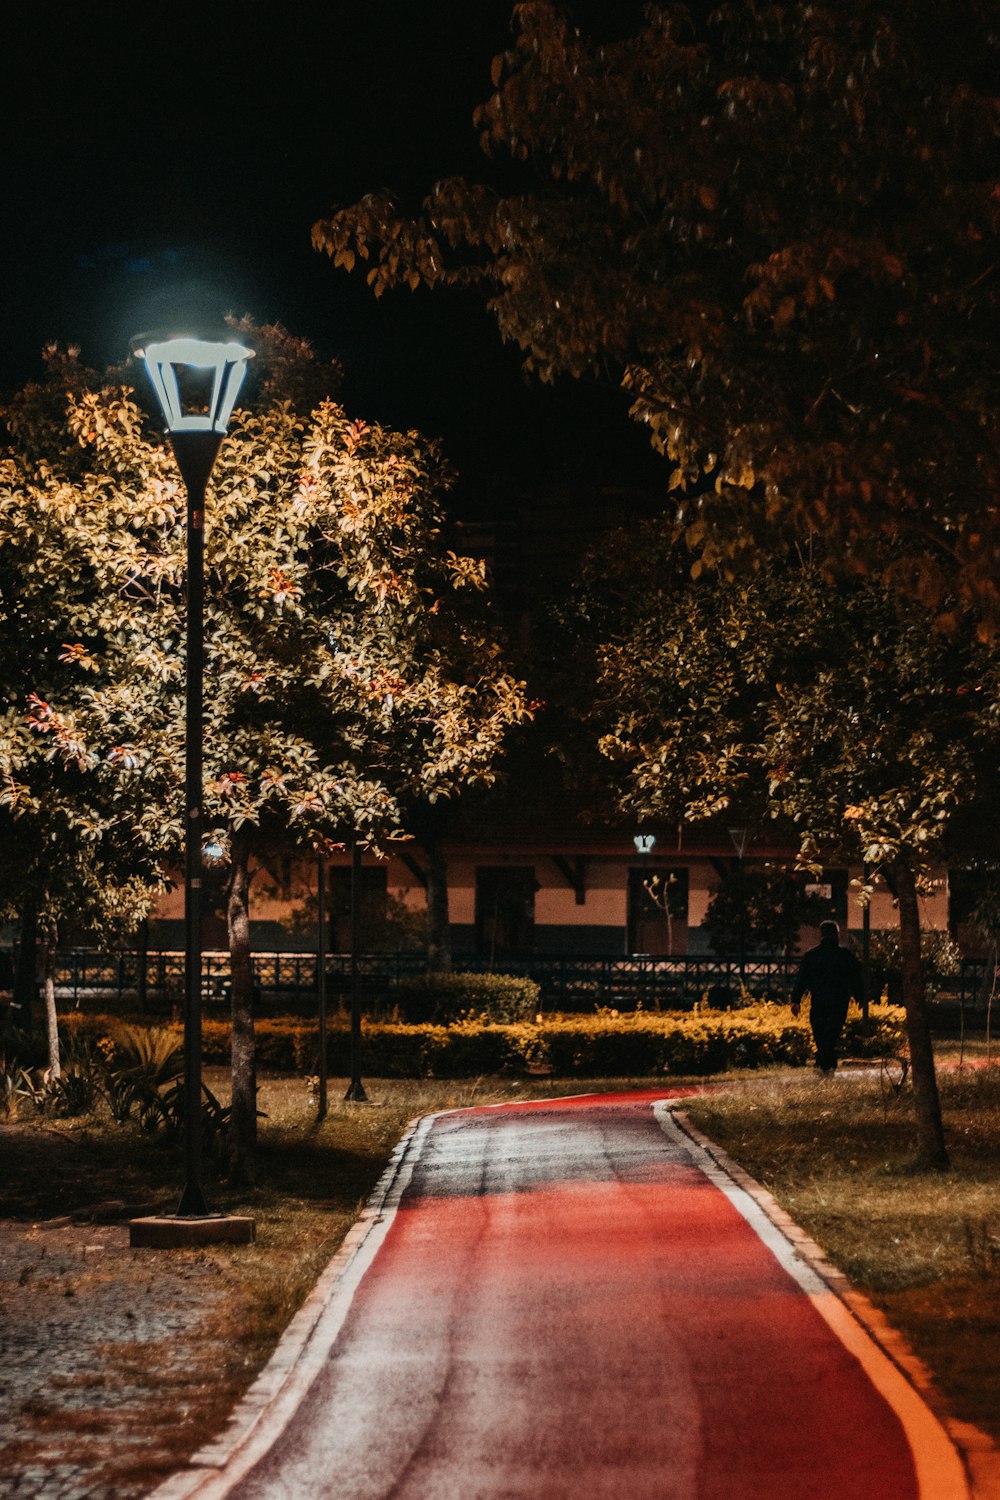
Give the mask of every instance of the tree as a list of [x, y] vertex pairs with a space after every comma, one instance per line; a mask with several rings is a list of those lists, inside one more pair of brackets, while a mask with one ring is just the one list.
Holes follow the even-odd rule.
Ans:
[[695, 563], [729, 572], [759, 556], [762, 531], [781, 520], [828, 537], [824, 569], [876, 569], [946, 618], [971, 601], [988, 632], [1000, 614], [997, 412], [1000, 289], [995, 260], [1000, 211], [996, 164], [1000, 35], [986, 0], [957, 0], [943, 29], [933, 0], [847, 0], [832, 6], [731, 0], [718, 7], [652, 6], [636, 35], [600, 46], [585, 40], [549, 0], [515, 5], [513, 47], [493, 62], [494, 93], [475, 115], [484, 151], [522, 162], [523, 189], [489, 187], [452, 179], [435, 184], [416, 216], [387, 194], [374, 194], [315, 223], [312, 242], [346, 270], [363, 264], [376, 296], [395, 286], [470, 287], [481, 293], [502, 334], [542, 379], [609, 375], [632, 395], [632, 413], [667, 460]]
[[[303, 850], [350, 835], [375, 847], [404, 834], [406, 809], [491, 782], [504, 737], [527, 714], [523, 686], [506, 671], [482, 607], [464, 604], [487, 589], [483, 566], [444, 545], [442, 504], [451, 476], [433, 443], [350, 419], [328, 394], [317, 401], [325, 376], [308, 346], [277, 329], [250, 330], [259, 346], [260, 386], [256, 402], [238, 413], [215, 467], [206, 515], [206, 690], [204, 711], [206, 824], [227, 868], [226, 900], [232, 980], [233, 1109], [231, 1175], [252, 1180], [256, 1114], [249, 910], [253, 871], [276, 842]], [[158, 855], [168, 861], [178, 849], [183, 732], [184, 509], [182, 488], [172, 458], [126, 385], [87, 382], [64, 397], [65, 416], [52, 424], [47, 454], [36, 478], [21, 474], [20, 488], [42, 512], [56, 510], [61, 527], [85, 530], [97, 585], [107, 595], [116, 586], [126, 623], [110, 630], [90, 602], [95, 578], [80, 587], [71, 568], [65, 572], [82, 601], [69, 663], [82, 675], [104, 660], [110, 638], [128, 666], [126, 755], [150, 801], [142, 816], [159, 831]], [[98, 753], [82, 721], [73, 736], [88, 764]]]
[[817, 925], [828, 909], [818, 897], [807, 894], [802, 877], [789, 870], [780, 869], [748, 868], [742, 862], [727, 870], [709, 902], [703, 922], [713, 951], [724, 956], [782, 952], [786, 957], [797, 951], [800, 929], [805, 924]]
[[830, 593], [817, 558], [772, 549], [767, 564], [748, 580], [691, 579], [683, 539], [663, 540], [652, 528], [625, 552], [609, 550], [590, 568], [573, 616], [574, 627], [595, 642], [596, 690], [583, 717], [611, 765], [621, 806], [644, 819], [693, 821], [735, 815], [753, 829], [775, 824], [795, 844], [800, 868], [818, 869], [832, 857], [853, 859], [884, 870], [898, 901], [902, 971], [919, 1146], [925, 1161], [947, 1164], [921, 970], [917, 889], [935, 862], [989, 843], [996, 833], [997, 753], [1000, 746], [1000, 654], [971, 631], [935, 631], [926, 607], [891, 594], [871, 580], [857, 580]]
[[4, 834], [5, 859], [0, 875], [0, 910], [20, 921], [19, 977], [22, 1014], [27, 1018], [36, 970], [35, 935], [42, 938], [50, 1071], [60, 1073], [53, 975], [55, 948], [63, 924], [113, 942], [143, 919], [162, 883], [163, 828], [150, 811], [164, 789], [141, 772], [130, 740], [133, 717], [146, 712], [149, 680], [132, 643], [139, 624], [131, 585], [133, 496], [124, 476], [116, 493], [84, 476], [82, 452], [65, 414], [81, 401], [89, 377], [75, 361], [49, 350], [49, 380], [22, 392], [4, 412], [11, 440], [0, 460], [0, 774], [0, 821]]
[[654, 874], [643, 881], [643, 890], [651, 905], [662, 913], [666, 929], [667, 941], [666, 952], [672, 955], [674, 951], [674, 922], [687, 916], [687, 891], [673, 871], [666, 874]]

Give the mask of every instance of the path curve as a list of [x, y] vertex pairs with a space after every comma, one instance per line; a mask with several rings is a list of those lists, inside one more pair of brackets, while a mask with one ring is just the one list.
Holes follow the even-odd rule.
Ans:
[[374, 1210], [327, 1288], [290, 1370], [273, 1369], [242, 1412], [243, 1432], [156, 1492], [156, 1500], [310, 1500], [341, 1493], [358, 1500], [621, 1500], [968, 1500], [964, 1471], [952, 1443], [920, 1397], [758, 1207], [673, 1120], [654, 1092], [648, 1091], [449, 1111], [420, 1122], [401, 1152]]

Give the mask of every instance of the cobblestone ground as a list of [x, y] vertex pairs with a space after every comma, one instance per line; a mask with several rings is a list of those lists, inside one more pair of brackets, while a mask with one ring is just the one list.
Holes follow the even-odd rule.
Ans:
[[[65, 1217], [32, 1224], [0, 1219], [0, 1500], [131, 1500], [147, 1492], [225, 1419], [238, 1378], [226, 1330], [239, 1313], [240, 1293], [211, 1252], [131, 1250], [123, 1213], [118, 1223], [81, 1222]], [[95, 1219], [116, 1217], [113, 1204]]]

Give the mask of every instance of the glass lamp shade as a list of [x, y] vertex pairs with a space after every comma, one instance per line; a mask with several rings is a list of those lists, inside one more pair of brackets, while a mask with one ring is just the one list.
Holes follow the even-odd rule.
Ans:
[[650, 854], [656, 843], [656, 839], [654, 835], [648, 834], [641, 834], [634, 837], [633, 842], [637, 852], [640, 854]]
[[187, 432], [210, 432], [225, 434], [247, 365], [254, 351], [236, 342], [213, 342], [185, 336], [149, 344], [137, 353], [143, 358], [170, 433]]

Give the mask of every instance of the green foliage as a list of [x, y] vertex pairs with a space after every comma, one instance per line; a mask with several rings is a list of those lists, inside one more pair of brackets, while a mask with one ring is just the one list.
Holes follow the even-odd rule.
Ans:
[[[961, 952], [946, 931], [925, 930], [920, 933], [921, 968], [928, 993], [932, 996], [960, 973]], [[899, 935], [890, 929], [871, 933], [869, 950], [872, 963], [886, 974], [895, 976], [897, 984], [900, 967]]]
[[[137, 1119], [142, 1128], [151, 1133], [161, 1129], [172, 1139], [179, 1139], [183, 1133], [186, 1102], [183, 1081], [177, 1080], [161, 1088], [145, 1087], [137, 1090]], [[230, 1125], [232, 1110], [227, 1106], [223, 1106], [211, 1090], [203, 1082], [201, 1107], [202, 1143], [206, 1152], [213, 1152], [225, 1141]]]
[[971, 921], [973, 928], [982, 942], [996, 948], [1000, 943], [1000, 872], [992, 868], [985, 868], [980, 871], [980, 880], [978, 896], [971, 913]]
[[935, 629], [932, 614], [918, 602], [900, 600], [874, 581], [860, 577], [830, 590], [819, 544], [792, 548], [776, 534], [757, 574], [747, 580], [691, 579], [684, 541], [651, 527], [642, 532], [638, 549], [625, 538], [592, 560], [560, 625], [568, 638], [591, 650], [597, 683], [580, 716], [613, 774], [620, 808], [632, 816], [671, 823], [732, 816], [759, 832], [774, 824], [780, 839], [794, 839], [801, 866], [813, 869], [835, 855], [880, 867], [900, 859], [922, 871], [956, 851], [988, 847], [996, 832], [996, 770], [1000, 728], [1000, 650], [979, 638], [968, 620], [948, 632]]
[[711, 897], [702, 924], [714, 952], [725, 956], [780, 952], [788, 956], [796, 951], [801, 926], [817, 925], [828, 912], [823, 900], [805, 893], [803, 877], [784, 871], [740, 866], [728, 870]]
[[102, 1037], [98, 1045], [103, 1061], [102, 1086], [114, 1119], [120, 1123], [126, 1123], [135, 1111], [141, 1123], [154, 1125], [165, 1114], [163, 1100], [170, 1095], [182, 1073], [183, 1061], [181, 1042], [177, 1034], [166, 1027], [149, 1027], [122, 1025], [115, 1028], [114, 1037]]
[[[78, 1041], [68, 1054], [58, 1073], [46, 1068], [20, 1069], [8, 1095], [8, 1113], [16, 1113], [18, 1100], [30, 1103], [38, 1114], [59, 1118], [73, 1118], [93, 1112], [100, 1096], [99, 1071], [93, 1052], [87, 1043]], [[12, 1080], [8, 1073], [7, 1084], [8, 1091]]]
[[[493, 64], [493, 94], [476, 114], [483, 149], [526, 164], [503, 169], [504, 192], [450, 178], [435, 184], [415, 219], [380, 192], [315, 224], [313, 243], [347, 270], [362, 266], [376, 295], [394, 286], [472, 287], [482, 294], [504, 341], [516, 344], [542, 380], [614, 371], [632, 398], [632, 412], [668, 462], [695, 567], [729, 571], [759, 556], [759, 527], [787, 521], [829, 537], [831, 565], [876, 569], [941, 613], [941, 566], [956, 559], [963, 589], [992, 625], [998, 612], [995, 429], [1000, 284], [993, 271], [1000, 210], [996, 189], [996, 77], [1000, 44], [990, 7], [964, 0], [950, 7], [946, 36], [933, 0], [843, 0], [836, 5], [756, 5], [743, 0], [717, 7], [650, 7], [637, 34], [601, 46], [582, 37], [552, 0], [529, 0], [515, 8], [513, 46]], [[891, 561], [866, 546], [872, 536], [900, 538], [902, 551]]]
[[[372, 848], [403, 834], [412, 808], [492, 784], [506, 734], [529, 716], [523, 684], [505, 669], [490, 612], [484, 565], [447, 546], [443, 503], [453, 477], [433, 442], [349, 417], [329, 394], [337, 375], [320, 367], [308, 345], [278, 330], [238, 326], [259, 347], [257, 404], [239, 409], [215, 465], [205, 511], [205, 611], [204, 778], [206, 831], [226, 866], [234, 1006], [248, 1044], [234, 1055], [234, 1170], [248, 1178], [253, 1116], [247, 901], [252, 864], [276, 847], [306, 849], [334, 844], [350, 833]], [[0, 823], [15, 855], [0, 874], [0, 909], [32, 899], [49, 940], [65, 915], [109, 926], [136, 925], [179, 854], [184, 832], [186, 501], [176, 462], [120, 371], [98, 379], [70, 355], [51, 354], [47, 381], [23, 390], [3, 412], [12, 441], [0, 458]], [[143, 1086], [146, 1109], [176, 1117], [172, 1089]], [[118, 1112], [129, 1113], [126, 1084], [120, 1080]]]
[[465, 1017], [476, 1017], [496, 1023], [516, 1022], [532, 1019], [539, 1009], [540, 985], [528, 978], [508, 975], [457, 972], [453, 973], [430, 973], [402, 980], [390, 992], [389, 1003], [397, 1008], [401, 1019], [408, 1023], [430, 1022], [446, 1026]]

